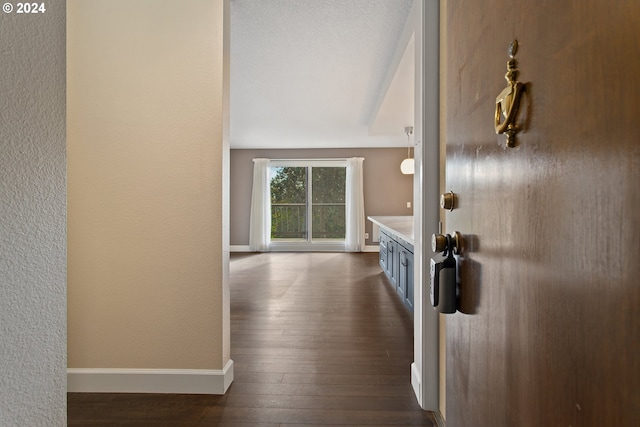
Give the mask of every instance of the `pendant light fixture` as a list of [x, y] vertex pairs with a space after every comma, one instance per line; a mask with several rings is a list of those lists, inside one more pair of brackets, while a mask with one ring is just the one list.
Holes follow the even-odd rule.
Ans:
[[411, 156], [410, 149], [411, 149], [410, 136], [413, 132], [413, 127], [409, 126], [404, 128], [407, 135], [408, 143], [408, 153], [407, 158], [403, 160], [400, 166], [402, 174], [414, 174], [414, 160]]

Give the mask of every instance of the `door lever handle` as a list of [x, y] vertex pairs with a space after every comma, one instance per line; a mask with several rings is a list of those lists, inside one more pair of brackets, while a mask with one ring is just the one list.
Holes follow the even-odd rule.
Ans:
[[[517, 39], [511, 43], [509, 50], [510, 59], [507, 63], [507, 72], [504, 76], [508, 83], [507, 87], [503, 89], [496, 99], [495, 120], [495, 130], [497, 134], [507, 134], [506, 146], [511, 148], [516, 146], [515, 136], [519, 131], [516, 121], [522, 96], [526, 89], [526, 85], [516, 80], [518, 73], [517, 62], [514, 58], [517, 51]], [[501, 120], [504, 115], [504, 121]]]

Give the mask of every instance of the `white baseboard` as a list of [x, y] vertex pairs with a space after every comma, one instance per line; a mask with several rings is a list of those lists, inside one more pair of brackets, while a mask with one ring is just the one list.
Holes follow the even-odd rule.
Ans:
[[[421, 406], [422, 406], [420, 391], [421, 389], [421, 377], [420, 373], [417, 368], [415, 362], [411, 364], [411, 383], [415, 394], [417, 399]], [[439, 410], [432, 410], [436, 423], [437, 427], [446, 427], [445, 419], [442, 414]], [[431, 410], [426, 408], [422, 408], [426, 410]]]
[[[236, 252], [240, 253], [247, 252], [252, 252], [249, 245], [231, 245], [230, 248], [230, 252]], [[368, 245], [363, 248], [362, 252], [379, 252], [379, 245]]]
[[421, 386], [421, 377], [420, 373], [417, 368], [416, 364], [415, 362], [411, 364], [411, 384], [413, 388], [417, 401], [422, 405], [421, 389], [420, 384]]
[[188, 394], [207, 394], [224, 395], [233, 380], [233, 361], [231, 359], [222, 370], [186, 369], [109, 369], [71, 368], [67, 369], [67, 392], [137, 393], [165, 393]]

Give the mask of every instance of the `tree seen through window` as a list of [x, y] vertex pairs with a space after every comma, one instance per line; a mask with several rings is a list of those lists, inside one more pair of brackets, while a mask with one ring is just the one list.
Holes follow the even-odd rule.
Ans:
[[[345, 236], [345, 189], [346, 167], [323, 167], [315, 166], [301, 167], [285, 166], [271, 168], [271, 188], [272, 222], [271, 239], [276, 240], [344, 240]], [[311, 225], [312, 235], [308, 237], [309, 221]], [[311, 212], [307, 209], [311, 206]]]

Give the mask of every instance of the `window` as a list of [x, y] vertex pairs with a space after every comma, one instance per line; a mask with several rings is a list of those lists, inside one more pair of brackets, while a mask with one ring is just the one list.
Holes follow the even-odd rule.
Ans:
[[345, 233], [345, 194], [346, 162], [317, 160], [310, 161], [294, 160], [271, 161], [269, 177], [271, 197], [271, 241], [274, 246], [297, 248], [307, 245], [317, 247], [322, 246], [330, 250], [332, 245], [344, 249]]

